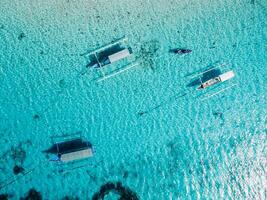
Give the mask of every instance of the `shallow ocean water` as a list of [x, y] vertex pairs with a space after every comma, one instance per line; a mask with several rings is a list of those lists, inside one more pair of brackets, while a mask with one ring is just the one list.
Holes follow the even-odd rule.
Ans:
[[[263, 0], [231, 1], [227, 0], [179, 1], [108, 1], [104, 0], [94, 1], [38, 1], [1, 0], [0, 5], [0, 143], [0, 194], [9, 194], [11, 200], [26, 196], [29, 189], [34, 188], [42, 194], [43, 199], [61, 199], [66, 196], [89, 200], [107, 182], [120, 182], [136, 193], [140, 199], [267, 199], [266, 176], [266, 121], [267, 7], [267, 2]], [[99, 83], [94, 82], [98, 72], [86, 68], [88, 57], [81, 55], [125, 35], [128, 39], [128, 43], [132, 48], [139, 66]], [[57, 135], [71, 134], [79, 132], [93, 144], [96, 153], [93, 158], [83, 161], [88, 166], [58, 174], [56, 163], [50, 163], [43, 151], [51, 146], [51, 137]], [[208, 89], [204, 93], [196, 91], [196, 87], [188, 87], [191, 75], [218, 63], [228, 63], [222, 70], [234, 70], [236, 74], [235, 78], [217, 88]], [[169, 53], [170, 48], [182, 47], [192, 49], [192, 54], [180, 56]], [[25, 176], [14, 175], [13, 170], [14, 165], [23, 165]], [[233, 87], [211, 98], [204, 98], [232, 85]], [[111, 195], [107, 199], [117, 199]]]

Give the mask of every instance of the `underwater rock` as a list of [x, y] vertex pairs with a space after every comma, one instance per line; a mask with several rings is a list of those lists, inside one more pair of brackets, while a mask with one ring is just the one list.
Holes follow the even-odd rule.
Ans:
[[21, 200], [42, 200], [42, 196], [40, 192], [37, 191], [33, 188], [29, 190], [27, 196], [25, 197], [19, 199]]
[[119, 200], [138, 200], [137, 194], [129, 189], [129, 188], [123, 186], [121, 182], [114, 183], [110, 182], [106, 183], [107, 184], [102, 185], [99, 191], [93, 195], [92, 200], [103, 200], [106, 195], [111, 192], [113, 192], [119, 195]]
[[18, 37], [19, 40], [21, 40], [27, 36], [22, 32]]
[[16, 165], [15, 165], [13, 169], [13, 173], [16, 175], [18, 175], [20, 173], [24, 172], [24, 168], [20, 166]]

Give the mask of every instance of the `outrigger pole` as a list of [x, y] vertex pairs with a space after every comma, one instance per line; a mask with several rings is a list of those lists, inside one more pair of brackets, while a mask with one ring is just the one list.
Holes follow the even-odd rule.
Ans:
[[102, 66], [96, 54], [96, 52], [94, 52], [94, 55], [99, 66], [101, 69]]
[[223, 63], [219, 65], [209, 69], [203, 72], [197, 74], [191, 77], [191, 79], [206, 73], [210, 71], [219, 67], [223, 67], [222, 66], [226, 65], [226, 63]]
[[4, 184], [0, 185], [0, 190], [12, 184], [25, 176], [33, 172], [37, 167], [42, 166], [40, 165], [44, 163], [40, 163], [38, 164], [33, 168], [25, 172], [20, 175], [16, 176], [18, 177], [11, 178], [7, 180], [6, 180]]
[[96, 54], [97, 54], [97, 51], [95, 51], [94, 54], [95, 57], [98, 65], [99, 65], [99, 69], [102, 75], [105, 76], [105, 73], [101, 70], [102, 66]]
[[138, 65], [140, 63], [135, 63], [127, 67], [121, 69], [113, 73], [106, 76], [104, 76], [98, 79], [96, 82], [100, 82], [107, 79], [119, 74], [132, 68]]
[[227, 87], [217, 92], [207, 96], [199, 100], [203, 101], [208, 99], [212, 97], [217, 95], [222, 92], [233, 87], [237, 85], [238, 84], [234, 84], [232, 85]]
[[123, 37], [107, 45], [101, 47], [97, 49], [96, 49], [93, 51], [86, 53], [82, 54], [84, 55], [87, 55], [96, 54], [97, 52], [102, 50], [113, 46], [123, 41], [127, 41], [128, 40], [124, 35]]

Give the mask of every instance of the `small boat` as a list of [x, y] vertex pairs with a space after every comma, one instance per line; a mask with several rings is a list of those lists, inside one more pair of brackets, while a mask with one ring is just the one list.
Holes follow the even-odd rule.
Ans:
[[[129, 59], [126, 58], [134, 56], [132, 49], [128, 44], [128, 41], [126, 37], [123, 37], [119, 39], [101, 47], [91, 52], [88, 52], [80, 55], [88, 55], [91, 62], [87, 64], [86, 68], [93, 68], [99, 70], [102, 75], [95, 79], [97, 83], [108, 79], [124, 72], [134, 67], [139, 65], [139, 63], [137, 62], [133, 62], [132, 59], [127, 60]], [[123, 64], [123, 67], [122, 65], [123, 61], [118, 67], [113, 67], [109, 69], [105, 68], [115, 62], [123, 60], [128, 64]]]
[[208, 80], [203, 83], [201, 83], [201, 85], [197, 88], [200, 89], [204, 89], [208, 87], [216, 84], [222, 82], [226, 81], [234, 77], [234, 73], [233, 71], [229, 71], [227, 72], [222, 74], [218, 76]]
[[[123, 59], [126, 58], [132, 54], [132, 52], [131, 48], [127, 45], [124, 43], [127, 42], [127, 38], [125, 37], [123, 37], [109, 44], [103, 46], [91, 52], [83, 54], [81, 55], [87, 55], [92, 56], [92, 63], [90, 63], [86, 66], [89, 67], [94, 68], [98, 68], [98, 69]], [[110, 50], [113, 50], [111, 53]]]
[[189, 49], [185, 49], [179, 48], [178, 49], [174, 49], [170, 50], [170, 52], [180, 55], [187, 54], [192, 52], [193, 51]]
[[102, 58], [102, 60], [97, 59], [98, 62], [93, 65], [92, 64], [92, 68], [100, 68], [115, 62], [125, 58], [131, 55], [131, 53], [129, 49], [127, 48], [122, 50], [121, 50], [117, 52], [106, 57]]
[[86, 158], [92, 157], [94, 152], [92, 146], [89, 142], [84, 141], [80, 138], [74, 139], [73, 139], [57, 143], [53, 145], [53, 146], [48, 152], [53, 154], [50, 158], [49, 160], [52, 161], [61, 162], [65, 163], [77, 160], [85, 159]]

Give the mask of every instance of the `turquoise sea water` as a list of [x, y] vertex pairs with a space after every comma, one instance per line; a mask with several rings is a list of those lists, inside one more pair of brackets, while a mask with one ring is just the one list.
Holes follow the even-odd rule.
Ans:
[[[0, 181], [1, 185], [0, 194], [8, 194], [10, 199], [18, 199], [26, 196], [29, 189], [34, 188], [41, 193], [43, 199], [61, 199], [66, 196], [89, 200], [107, 182], [120, 182], [136, 193], [139, 199], [149, 200], [182, 199], [267, 199], [266, 119], [267, 15], [267, 2], [263, 0], [231, 0], [155, 1], [150, 0], [116, 1], [99, 0], [59, 1], [0, 0]], [[125, 35], [140, 65], [100, 83], [94, 82], [97, 72], [90, 69], [82, 76], [89, 59], [82, 54], [112, 41]], [[79, 132], [92, 143], [96, 152], [93, 158], [86, 160], [88, 166], [65, 173], [58, 173], [55, 163], [50, 163], [43, 151], [51, 146], [51, 137], [57, 135], [71, 134]], [[189, 76], [217, 63], [227, 63], [223, 70], [233, 69], [236, 74], [234, 79], [222, 84], [220, 88], [207, 89], [204, 93], [196, 91], [196, 87], [187, 87], [191, 80]], [[178, 47], [193, 49], [191, 54], [180, 56], [169, 53], [169, 49]], [[21, 165], [25, 170], [26, 176], [14, 175], [13, 170], [14, 165]], [[235, 84], [235, 86], [209, 99], [202, 98]], [[106, 199], [117, 199], [110, 194]]]

